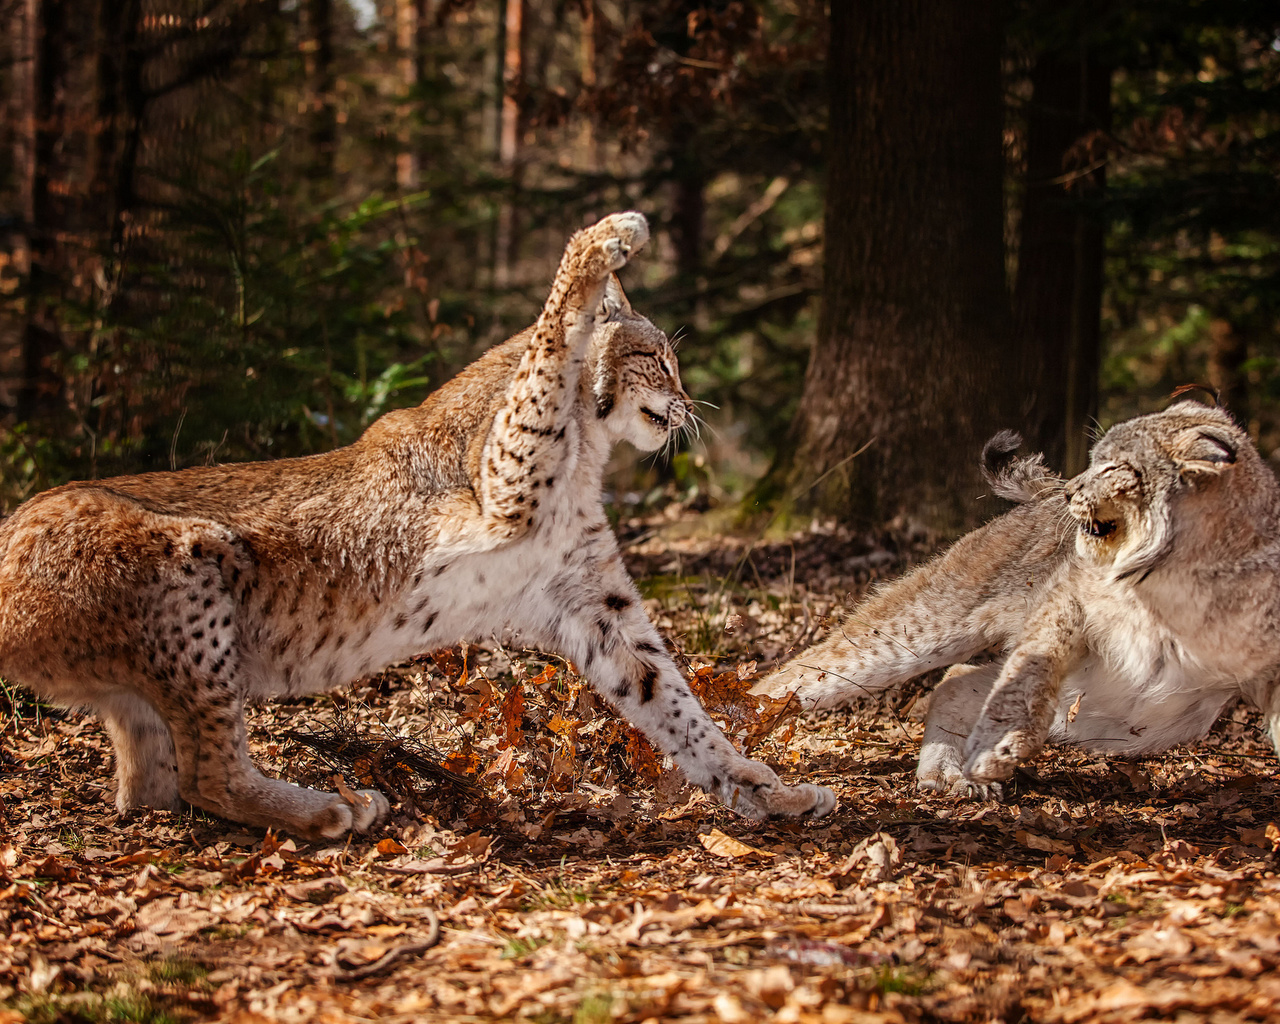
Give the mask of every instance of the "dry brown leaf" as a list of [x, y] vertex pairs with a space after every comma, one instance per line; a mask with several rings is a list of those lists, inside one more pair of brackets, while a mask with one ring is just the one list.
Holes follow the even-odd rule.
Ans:
[[773, 858], [775, 854], [748, 845], [724, 833], [718, 829], [714, 829], [710, 833], [699, 836], [699, 840], [708, 851], [716, 856], [732, 859], [739, 859], [749, 857]]
[[1068, 855], [1074, 852], [1073, 844], [1060, 841], [1025, 830], [1017, 830], [1014, 838], [1022, 845], [1032, 849], [1052, 853]]

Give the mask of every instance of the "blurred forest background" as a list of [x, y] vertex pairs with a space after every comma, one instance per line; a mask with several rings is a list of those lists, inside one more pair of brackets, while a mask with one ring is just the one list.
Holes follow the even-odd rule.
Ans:
[[960, 0], [53, 0], [0, 0], [0, 135], [0, 468], [5, 509], [42, 487], [73, 478], [315, 452], [351, 441], [380, 412], [414, 403], [483, 350], [534, 319], [569, 232], [609, 211], [638, 207], [650, 217], [655, 239], [625, 280], [635, 306], [675, 335], [689, 392], [712, 405], [701, 445], [664, 463], [647, 460], [618, 471], [619, 494], [671, 495], [870, 522], [905, 512], [945, 531], [981, 515], [974, 465], [986, 434], [1012, 425], [1066, 471], [1081, 468], [1090, 428], [1161, 404], [1177, 384], [1210, 383], [1270, 454], [1280, 445], [1280, 11], [1273, 0], [964, 3]]

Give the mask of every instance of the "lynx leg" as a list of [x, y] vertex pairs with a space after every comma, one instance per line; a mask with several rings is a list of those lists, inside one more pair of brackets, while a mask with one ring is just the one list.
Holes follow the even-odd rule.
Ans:
[[917, 785], [920, 790], [958, 796], [1000, 799], [1002, 795], [1000, 783], [983, 784], [970, 781], [964, 774], [964, 748], [968, 737], [979, 717], [988, 694], [1000, 671], [999, 663], [977, 666], [965, 664], [952, 667], [932, 693], [917, 771]]
[[361, 791], [353, 804], [338, 795], [305, 788], [263, 776], [249, 759], [241, 699], [233, 698], [227, 701], [210, 701], [186, 722], [187, 729], [175, 728], [176, 748], [183, 796], [188, 802], [225, 818], [253, 826], [275, 827], [306, 839], [337, 838], [350, 831], [365, 832], [382, 821], [389, 812], [389, 802], [378, 791]]
[[177, 765], [177, 788], [184, 801], [226, 818], [249, 825], [277, 827], [305, 838], [334, 838], [350, 830], [365, 831], [386, 816], [390, 805], [381, 794], [369, 793], [354, 806], [338, 795], [314, 791], [262, 776], [249, 759], [243, 709], [252, 681], [242, 662], [238, 636], [238, 608], [231, 589], [243, 576], [244, 554], [223, 530], [198, 532], [199, 524], [185, 524], [186, 530], [175, 537], [179, 561], [166, 567], [169, 576], [151, 596], [150, 604], [161, 611], [156, 621], [172, 624], [151, 636], [150, 669], [145, 693], [171, 732]]
[[150, 703], [135, 694], [123, 693], [110, 701], [99, 703], [95, 708], [113, 745], [117, 786], [115, 802], [118, 811], [122, 814], [138, 806], [177, 811], [181, 807], [176, 759], [171, 731]]
[[480, 457], [477, 493], [487, 529], [515, 537], [528, 530], [534, 522], [541, 495], [553, 487], [563, 461], [576, 447], [576, 438], [566, 438], [586, 350], [597, 325], [597, 319], [612, 272], [621, 268], [648, 239], [647, 223], [642, 213], [616, 213], [575, 234], [569, 241], [548, 298], [513, 381], [494, 420]]
[[670, 755], [692, 783], [712, 793], [738, 813], [751, 818], [828, 813], [835, 805], [835, 795], [827, 788], [810, 784], [784, 786], [773, 770], [740, 754], [707, 714], [664, 647], [659, 634], [644, 614], [639, 594], [616, 555], [564, 574], [550, 585], [548, 597], [558, 613], [547, 626], [546, 642], [576, 663], [590, 683], [661, 752]]
[[1057, 695], [1062, 679], [1084, 650], [1083, 610], [1073, 594], [1064, 590], [1052, 595], [1030, 616], [1023, 641], [1011, 651], [984, 704], [982, 712], [966, 744], [965, 774], [973, 783], [989, 783], [1011, 777], [1018, 763], [1034, 756], [1045, 745], [1056, 711]]

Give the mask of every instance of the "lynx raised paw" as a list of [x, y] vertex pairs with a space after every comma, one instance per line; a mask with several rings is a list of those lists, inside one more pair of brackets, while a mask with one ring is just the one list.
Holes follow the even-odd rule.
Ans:
[[649, 237], [647, 221], [643, 214], [633, 211], [609, 215], [590, 229], [592, 236], [606, 235], [600, 246], [606, 258], [606, 273], [610, 273], [625, 266], [632, 254], [645, 245]]

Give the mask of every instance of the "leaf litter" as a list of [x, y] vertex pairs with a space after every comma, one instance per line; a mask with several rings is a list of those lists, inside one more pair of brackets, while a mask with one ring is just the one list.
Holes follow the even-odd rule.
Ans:
[[0, 692], [0, 1024], [22, 1021], [566, 1021], [988, 1022], [1266, 1021], [1280, 1017], [1280, 806], [1275, 757], [1249, 711], [1231, 709], [1203, 744], [1125, 763], [1059, 747], [1018, 772], [1003, 803], [967, 802], [913, 791], [926, 697], [918, 688], [853, 711], [803, 718], [788, 703], [749, 696], [757, 667], [810, 640], [877, 579], [926, 556], [931, 542], [898, 529], [867, 537], [832, 529], [755, 545], [657, 534], [646, 523], [622, 523], [630, 564], [699, 694], [735, 741], [789, 778], [832, 785], [841, 805], [822, 821], [744, 822], [688, 786], [561, 661], [495, 644], [445, 651], [371, 678], [345, 694], [264, 706], [251, 715], [251, 745], [263, 769], [330, 789], [378, 785], [394, 799], [393, 817], [380, 832], [325, 846], [247, 830], [197, 812], [117, 816], [112, 808], [109, 748], [97, 723]]

